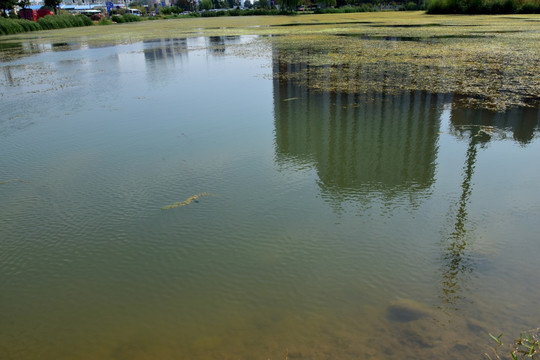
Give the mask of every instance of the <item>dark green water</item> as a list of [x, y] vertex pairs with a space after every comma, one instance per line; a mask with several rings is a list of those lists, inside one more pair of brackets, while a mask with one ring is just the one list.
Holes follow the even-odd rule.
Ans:
[[[0, 83], [0, 359], [420, 359], [482, 358], [490, 343], [489, 334], [504, 332], [507, 343], [520, 332], [540, 325], [538, 274], [540, 195], [540, 112], [536, 109], [515, 109], [503, 114], [459, 108], [453, 94], [319, 94], [276, 75], [297, 70], [298, 64], [282, 63], [278, 51], [267, 50], [252, 58], [237, 57], [232, 49], [240, 45], [249, 49], [252, 37], [185, 38], [94, 48], [82, 44], [34, 45], [30, 42], [2, 48]], [[210, 193], [186, 205], [165, 211], [160, 208], [202, 193]]]

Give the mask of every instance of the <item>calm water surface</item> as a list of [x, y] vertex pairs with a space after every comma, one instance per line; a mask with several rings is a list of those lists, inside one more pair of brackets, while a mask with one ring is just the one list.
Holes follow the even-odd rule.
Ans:
[[[540, 112], [536, 109], [516, 109], [500, 114], [457, 107], [453, 94], [406, 93], [401, 95], [369, 94], [361, 95], [316, 93], [278, 76], [303, 66], [281, 62], [279, 50], [252, 47], [258, 57], [237, 57], [235, 48], [250, 49], [255, 37], [214, 37], [210, 38], [170, 39], [95, 48], [82, 44], [34, 45], [31, 41], [2, 47], [0, 86], [0, 359], [417, 359], [481, 358], [488, 349], [489, 334], [508, 333], [507, 341], [520, 332], [540, 325], [538, 274], [540, 195]], [[208, 192], [189, 204], [164, 211], [160, 208]]]

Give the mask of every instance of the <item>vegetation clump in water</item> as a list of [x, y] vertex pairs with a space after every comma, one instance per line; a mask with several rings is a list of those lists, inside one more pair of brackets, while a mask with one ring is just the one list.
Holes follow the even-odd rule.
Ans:
[[206, 192], [204, 192], [192, 196], [181, 202], [176, 202], [170, 205], [165, 206], [161, 208], [163, 210], [167, 210], [171, 209], [188, 205], [195, 201], [195, 202], [200, 198], [204, 196], [217, 196]]
[[2, 185], [14, 182], [22, 182], [22, 180], [20, 179], [13, 179], [9, 180], [0, 182], [0, 185]]

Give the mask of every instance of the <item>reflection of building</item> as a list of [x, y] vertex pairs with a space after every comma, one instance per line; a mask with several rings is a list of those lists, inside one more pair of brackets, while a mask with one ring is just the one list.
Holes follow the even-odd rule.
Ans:
[[165, 61], [178, 59], [183, 60], [187, 55], [188, 46], [187, 39], [184, 38], [174, 39], [160, 39], [144, 41], [145, 46], [144, 53], [145, 60], [148, 62], [161, 61]]
[[209, 50], [213, 55], [220, 55], [225, 53], [226, 47], [227, 45], [238, 44], [241, 40], [241, 36], [210, 36], [206, 38]]
[[[285, 63], [276, 52], [274, 56], [274, 93], [276, 157], [279, 164], [313, 165], [317, 170], [322, 191], [331, 195], [335, 199], [342, 195], [346, 197], [353, 193], [362, 194], [375, 192], [389, 198], [405, 195], [409, 196], [429, 189], [434, 181], [438, 136], [444, 97], [417, 92], [399, 95], [371, 94], [317, 93], [288, 79], [288, 73], [303, 69], [306, 65]], [[313, 79], [304, 79], [304, 83], [310, 83]]]

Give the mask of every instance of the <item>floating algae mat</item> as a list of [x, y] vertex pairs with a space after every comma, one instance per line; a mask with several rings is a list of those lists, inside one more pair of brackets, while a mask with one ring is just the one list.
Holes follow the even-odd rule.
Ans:
[[[536, 106], [540, 101], [540, 27], [538, 15], [502, 16], [446, 16], [427, 15], [422, 12], [381, 12], [377, 13], [242, 17], [163, 20], [107, 27], [90, 27], [41, 32], [37, 42], [71, 43], [82, 37], [92, 46], [100, 46], [150, 40], [174, 33], [176, 37], [265, 35], [259, 39], [261, 46], [271, 45], [279, 54], [280, 62], [296, 66], [297, 71], [281, 75], [315, 90], [353, 93], [384, 92], [388, 94], [397, 94], [410, 91], [425, 91], [435, 93], [456, 93], [462, 105], [500, 111], [519, 106]], [[235, 44], [237, 49], [229, 53], [254, 58], [262, 52], [243, 48], [241, 44]], [[28, 38], [28, 34], [2, 37], [9, 42]], [[0, 52], [0, 59], [7, 57]]]
[[474, 28], [474, 34], [470, 33], [467, 27], [378, 27], [376, 32], [366, 26], [342, 28], [339, 32], [292, 34], [286, 37], [277, 37], [272, 40], [281, 64], [286, 64], [295, 70], [279, 75], [320, 92], [341, 92], [363, 94], [373, 92], [383, 92], [387, 94], [396, 94], [412, 91], [425, 91], [433, 93], [453, 93], [459, 96], [462, 105], [500, 111], [519, 106], [536, 106], [540, 100], [540, 27], [523, 22], [515, 24], [524, 32], [508, 32], [504, 20], [490, 24], [483, 29]]
[[192, 203], [193, 202], [197, 202], [198, 199], [204, 196], [218, 196], [216, 195], [205, 192], [204, 192], [192, 196], [181, 202], [177, 202], [170, 205], [165, 206], [160, 209], [165, 210], [167, 210], [188, 205]]

